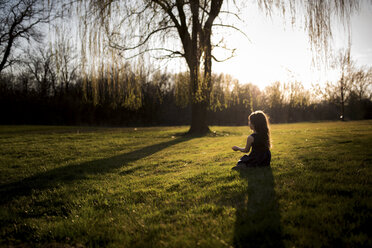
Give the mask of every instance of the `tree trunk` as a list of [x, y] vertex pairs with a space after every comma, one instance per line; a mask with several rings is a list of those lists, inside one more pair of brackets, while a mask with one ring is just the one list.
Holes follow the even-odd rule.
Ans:
[[341, 93], [341, 115], [340, 117], [343, 122], [345, 120], [344, 107], [344, 75], [342, 75], [341, 80], [341, 85], [340, 89]]
[[[13, 45], [14, 40], [14, 36], [10, 33], [10, 37], [6, 46], [6, 48], [1, 61], [0, 64], [0, 74], [5, 67], [7, 61], [10, 54], [11, 49]], [[13, 32], [12, 28], [10, 32], [12, 32]]]
[[[200, 87], [199, 82], [199, 76], [198, 63], [196, 59], [194, 64], [190, 67], [190, 77], [191, 83], [190, 81], [191, 103], [191, 110], [192, 112], [190, 130], [189, 128], [188, 134], [192, 134], [201, 135], [208, 133], [210, 131], [207, 122], [207, 112], [208, 104], [203, 96], [200, 95], [199, 88]], [[202, 97], [202, 99], [199, 98]]]
[[207, 109], [208, 105], [206, 101], [205, 94], [203, 87], [200, 83], [201, 83], [199, 69], [201, 52], [199, 43], [201, 34], [201, 25], [199, 21], [199, 0], [190, 1], [190, 5], [192, 14], [192, 29], [191, 40], [190, 46], [186, 53], [188, 57], [187, 60], [190, 71], [190, 95], [192, 111], [192, 115], [191, 124], [188, 134], [195, 134], [199, 135], [206, 134], [209, 130], [207, 123]]
[[210, 132], [210, 130], [207, 124], [207, 106], [205, 102], [200, 102], [202, 103], [192, 103], [192, 116], [191, 125], [188, 133], [191, 134], [205, 134], [209, 132]]
[[[209, 36], [207, 40], [207, 44], [204, 48], [204, 53], [205, 57], [204, 64], [204, 71], [202, 80], [199, 80], [200, 74], [193, 75], [196, 79], [197, 86], [193, 89], [192, 104], [192, 116], [191, 125], [189, 133], [198, 134], [205, 134], [210, 132], [207, 121], [208, 119], [207, 114], [207, 110], [210, 102], [211, 82], [211, 52], [210, 37], [210, 33], [208, 33]], [[195, 94], [201, 94], [201, 100], [198, 100], [198, 97], [195, 98]], [[196, 91], [202, 91], [200, 92]]]
[[[211, 0], [211, 8], [208, 14], [209, 15], [205, 23], [199, 19], [200, 17], [200, 0], [190, 0], [190, 7], [192, 15], [192, 21], [191, 36], [189, 35], [187, 25], [186, 27], [185, 15], [183, 9], [184, 1], [176, 1], [181, 20], [181, 26], [176, 20], [176, 24], [182, 42], [185, 53], [185, 58], [190, 70], [190, 96], [192, 111], [192, 116], [190, 129], [188, 133], [201, 135], [210, 132], [207, 122], [207, 110], [209, 106], [209, 102], [211, 89], [211, 70], [212, 66], [211, 45], [212, 24], [220, 11], [223, 0]], [[203, 52], [204, 54], [204, 71], [203, 76], [201, 75], [199, 65], [200, 67]]]

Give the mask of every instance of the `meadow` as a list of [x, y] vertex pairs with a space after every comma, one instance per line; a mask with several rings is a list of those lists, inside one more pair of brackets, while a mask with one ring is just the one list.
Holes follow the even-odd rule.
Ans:
[[243, 154], [230, 150], [233, 145], [243, 146], [250, 131], [248, 127], [210, 127], [213, 133], [203, 137], [183, 136], [189, 127], [121, 128], [42, 126], [0, 126], [0, 247], [35, 247], [372, 247], [372, 168], [372, 121], [334, 122], [279, 124], [272, 125], [272, 167], [260, 168], [250, 168], [242, 172], [230, 170]]

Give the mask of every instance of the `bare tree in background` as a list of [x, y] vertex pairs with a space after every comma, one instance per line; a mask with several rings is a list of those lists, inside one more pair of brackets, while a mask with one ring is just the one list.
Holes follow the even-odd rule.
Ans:
[[46, 97], [51, 95], [51, 94], [56, 92], [56, 77], [54, 57], [50, 49], [40, 46], [35, 49], [27, 51], [27, 59], [22, 63], [27, 67], [28, 71], [35, 83], [36, 89], [40, 96], [41, 97]]
[[372, 88], [372, 66], [368, 69], [364, 67], [358, 68], [356, 68], [352, 67], [350, 78], [349, 80], [352, 82], [352, 89], [358, 97], [358, 99], [360, 102], [364, 99], [367, 99], [371, 97], [369, 94], [371, 94]]
[[[213, 31], [217, 26], [235, 29], [241, 31], [235, 26], [226, 24], [221, 13], [233, 16], [238, 19], [240, 18], [237, 12], [237, 1], [219, 0], [153, 0], [131, 1], [99, 0], [81, 0], [82, 5], [89, 9], [90, 14], [95, 13], [99, 18], [99, 22], [95, 21], [90, 23], [84, 18], [81, 25], [85, 28], [86, 37], [93, 37], [89, 43], [93, 43], [99, 37], [97, 23], [101, 24], [101, 30], [106, 32], [109, 45], [126, 56], [131, 50], [138, 55], [147, 52], [164, 52], [158, 56], [170, 58], [177, 57], [184, 57], [190, 73], [189, 91], [192, 110], [190, 133], [205, 133], [209, 131], [207, 120], [207, 109], [210, 103], [212, 62], [215, 58], [212, 51], [218, 44], [212, 43]], [[257, 0], [258, 4], [261, 9], [270, 15], [273, 10], [278, 10], [285, 16], [291, 17], [293, 22], [302, 21], [315, 51], [327, 51], [329, 47], [329, 39], [332, 33], [332, 20], [342, 20], [345, 24], [349, 23], [350, 14], [358, 8], [358, 0], [315, 0], [311, 1], [281, 0]], [[240, 1], [244, 5], [245, 1]]]
[[42, 0], [0, 0], [0, 73], [7, 67], [19, 60], [12, 54], [15, 48], [21, 45], [22, 40], [25, 41], [33, 40], [40, 41], [43, 33], [36, 28], [40, 24], [49, 22], [51, 10], [52, 2], [50, 4], [46, 1]]
[[343, 122], [345, 119], [345, 101], [347, 92], [349, 92], [351, 87], [350, 82], [351, 68], [352, 60], [351, 62], [350, 52], [351, 48], [349, 44], [349, 47], [345, 50], [338, 53], [333, 64], [334, 67], [340, 70], [341, 75], [340, 78], [337, 83], [337, 88], [339, 89], [341, 110], [340, 118]]
[[54, 60], [57, 79], [57, 84], [59, 87], [59, 93], [64, 94], [68, 93], [70, 87], [76, 80], [78, 76], [77, 74], [78, 66], [76, 62], [77, 54], [76, 56], [76, 51], [72, 45], [72, 38], [68, 33], [68, 29], [58, 29], [56, 33], [57, 38], [54, 45], [53, 52], [53, 60]]

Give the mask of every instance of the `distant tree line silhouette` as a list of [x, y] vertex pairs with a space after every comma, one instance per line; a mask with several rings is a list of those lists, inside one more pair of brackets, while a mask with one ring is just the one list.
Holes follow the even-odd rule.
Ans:
[[[25, 51], [24, 58], [15, 70], [9, 70], [0, 74], [0, 100], [1, 124], [41, 124], [64, 125], [102, 125], [125, 126], [177, 125], [189, 125], [191, 117], [189, 78], [188, 72], [174, 74], [152, 70], [141, 64], [133, 65], [125, 63], [103, 70], [93, 75], [85, 75], [77, 65], [67, 43], [62, 41], [56, 50], [40, 47], [30, 51]], [[336, 120], [340, 118], [341, 108], [341, 97], [338, 83], [327, 83], [323, 88], [319, 85], [307, 90], [300, 81], [287, 83], [275, 82], [261, 90], [258, 86], [251, 84], [241, 84], [229, 75], [223, 74], [212, 74], [212, 87], [207, 115], [208, 125], [247, 125], [247, 117], [252, 111], [260, 109], [268, 113], [272, 123], [327, 120]], [[345, 120], [372, 119], [372, 97], [371, 93], [372, 69], [355, 67], [343, 76], [343, 97]]]

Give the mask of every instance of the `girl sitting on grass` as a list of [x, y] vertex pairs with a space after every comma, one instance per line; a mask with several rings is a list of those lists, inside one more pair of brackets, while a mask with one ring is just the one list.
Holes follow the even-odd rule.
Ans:
[[249, 155], [244, 155], [238, 162], [236, 166], [231, 169], [236, 170], [243, 169], [249, 167], [266, 166], [270, 166], [271, 157], [270, 146], [271, 148], [270, 137], [269, 122], [267, 117], [263, 111], [255, 111], [248, 116], [249, 125], [253, 132], [252, 134], [248, 136], [247, 141], [245, 148], [234, 146], [231, 148], [235, 151], [240, 151], [246, 153], [248, 153], [252, 146], [252, 149]]

